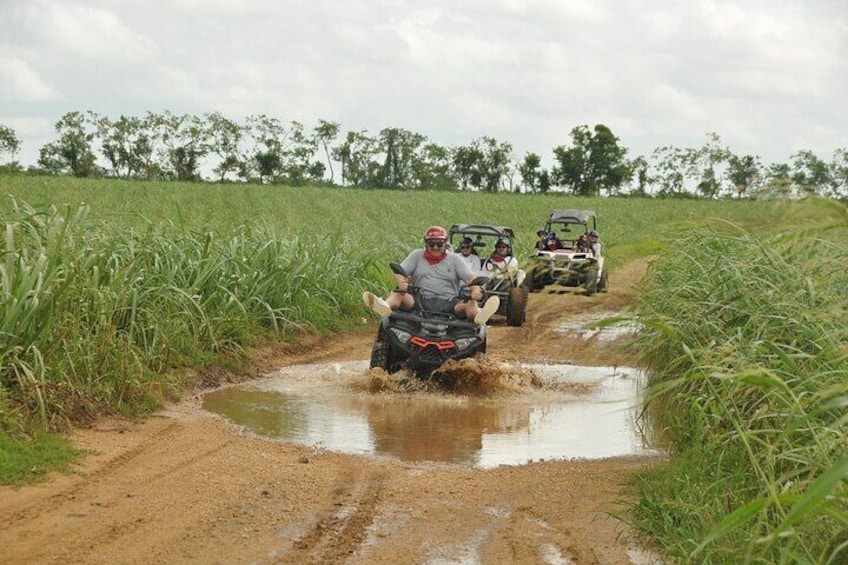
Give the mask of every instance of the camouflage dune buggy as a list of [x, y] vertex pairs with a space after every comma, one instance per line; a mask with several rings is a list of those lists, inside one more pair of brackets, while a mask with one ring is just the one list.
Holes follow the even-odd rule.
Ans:
[[554, 284], [569, 287], [584, 287], [586, 295], [592, 296], [599, 291], [607, 291], [608, 276], [603, 255], [596, 256], [590, 251], [575, 248], [576, 243], [581, 235], [587, 235], [592, 231], [597, 232], [597, 218], [595, 212], [588, 210], [564, 209], [552, 211], [545, 225], [546, 232], [555, 234], [558, 243], [557, 248], [535, 249], [530, 259], [528, 270], [529, 285], [532, 291], [538, 291], [549, 285]]

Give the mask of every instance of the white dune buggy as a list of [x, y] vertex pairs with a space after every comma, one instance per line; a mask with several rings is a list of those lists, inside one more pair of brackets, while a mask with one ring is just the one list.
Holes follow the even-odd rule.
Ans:
[[[481, 274], [488, 276], [489, 280], [484, 286], [487, 295], [497, 295], [500, 299], [500, 305], [496, 314], [506, 317], [507, 325], [518, 327], [524, 323], [526, 316], [526, 307], [530, 288], [525, 284], [526, 272], [519, 268], [518, 260], [513, 256], [514, 233], [511, 228], [484, 224], [454, 224], [449, 231], [449, 243], [452, 250], [457, 253], [461, 241], [465, 238], [471, 239], [472, 253], [479, 256], [482, 262]], [[499, 262], [487, 261], [499, 240], [507, 243], [510, 257], [505, 261]]]

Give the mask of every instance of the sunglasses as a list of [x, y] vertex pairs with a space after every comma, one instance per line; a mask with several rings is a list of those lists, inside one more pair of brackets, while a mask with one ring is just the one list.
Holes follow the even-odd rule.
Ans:
[[427, 247], [439, 249], [444, 247], [445, 246], [445, 242], [441, 240], [434, 240], [430, 241], [425, 241]]

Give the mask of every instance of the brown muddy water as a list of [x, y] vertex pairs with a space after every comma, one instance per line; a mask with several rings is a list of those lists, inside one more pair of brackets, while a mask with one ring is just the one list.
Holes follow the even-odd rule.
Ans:
[[203, 407], [258, 436], [336, 451], [420, 462], [447, 462], [485, 468], [554, 459], [599, 458], [652, 453], [638, 415], [644, 378], [636, 369], [624, 367], [590, 367], [567, 365], [508, 365], [467, 359], [448, 369], [448, 380], [439, 384], [421, 381], [404, 372], [389, 376], [379, 369], [369, 370], [367, 361], [291, 366], [252, 383], [214, 391], [204, 397]]

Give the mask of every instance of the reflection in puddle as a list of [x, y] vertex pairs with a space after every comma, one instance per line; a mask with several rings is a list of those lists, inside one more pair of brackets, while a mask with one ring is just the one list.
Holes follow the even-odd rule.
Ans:
[[[204, 408], [223, 416], [248, 431], [269, 438], [350, 453], [395, 457], [407, 461], [453, 462], [487, 468], [505, 464], [519, 464], [546, 459], [611, 457], [642, 453], [648, 449], [636, 425], [642, 377], [636, 369], [561, 365], [526, 365], [543, 385], [526, 391], [483, 398], [437, 393], [368, 393], [365, 384], [369, 378], [367, 361], [339, 364], [293, 366], [285, 369], [263, 380], [210, 393], [204, 398]], [[579, 383], [580, 387], [564, 387], [570, 383]]]
[[569, 322], [555, 329], [559, 333], [577, 335], [586, 340], [594, 338], [600, 341], [613, 341], [621, 337], [625, 337], [635, 334], [641, 329], [641, 325], [630, 317], [623, 317], [614, 312], [593, 312], [572, 318]]

